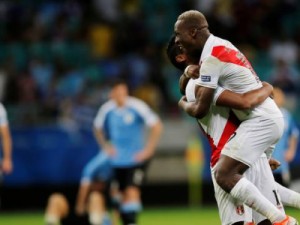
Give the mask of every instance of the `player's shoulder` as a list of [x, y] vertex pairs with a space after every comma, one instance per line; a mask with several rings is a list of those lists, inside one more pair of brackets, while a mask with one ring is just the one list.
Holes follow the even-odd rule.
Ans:
[[147, 104], [142, 100], [132, 96], [130, 96], [129, 95], [128, 100], [127, 102], [129, 106], [137, 108], [143, 107], [147, 107]]
[[99, 110], [99, 112], [108, 112], [114, 109], [116, 106], [115, 102], [111, 100], [106, 101], [104, 104], [102, 104]]

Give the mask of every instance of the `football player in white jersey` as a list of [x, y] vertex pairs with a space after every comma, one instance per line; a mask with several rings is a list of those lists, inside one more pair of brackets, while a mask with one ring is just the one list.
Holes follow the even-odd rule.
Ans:
[[[264, 102], [253, 109], [249, 110], [233, 110], [235, 114], [242, 123], [224, 147], [214, 173], [217, 184], [234, 198], [244, 203], [270, 220], [272, 224], [280, 225], [281, 224], [288, 225], [299, 224], [294, 219], [286, 215], [276, 207], [246, 178], [243, 175], [247, 169], [251, 166], [265, 153], [270, 156], [275, 145], [281, 136], [283, 131], [283, 118], [280, 111], [272, 99], [267, 98]], [[195, 82], [195, 104], [198, 107], [190, 107], [184, 108], [189, 115], [199, 118], [203, 118], [208, 112], [216, 89], [218, 85], [237, 93], [244, 93], [248, 91], [260, 88], [262, 84], [252, 68], [250, 63], [240, 51], [228, 41], [214, 36], [210, 34], [205, 16], [201, 13], [195, 10], [191, 10], [183, 13], [179, 16], [174, 26], [175, 36], [175, 42], [183, 46], [186, 50], [188, 55], [199, 59], [200, 70], [199, 77]], [[185, 74], [189, 74], [188, 67]]]
[[12, 143], [10, 131], [8, 123], [7, 114], [5, 109], [3, 105], [0, 102], [0, 132], [2, 144], [2, 154], [0, 154], [0, 173], [6, 174], [10, 174], [11, 173], [13, 169], [12, 156]]
[[[236, 129], [233, 117], [229, 112], [229, 108], [217, 107], [220, 105], [227, 106], [231, 108], [250, 109], [267, 98], [269, 93], [267, 87], [258, 89], [242, 94], [237, 94], [227, 90], [223, 91], [219, 96], [220, 88], [216, 91], [214, 98], [216, 105], [211, 106], [210, 112], [202, 119], [198, 121], [204, 132], [210, 141], [212, 149], [212, 156], [211, 160], [213, 174], [215, 164], [219, 157], [222, 147]], [[250, 168], [246, 174], [249, 179], [255, 183], [271, 200], [275, 204], [281, 207], [280, 200], [276, 195], [282, 196], [282, 200], [284, 204], [298, 208], [300, 208], [300, 194], [285, 188], [278, 184], [274, 182], [265, 154]], [[230, 195], [225, 193], [216, 183], [213, 176], [215, 191], [215, 196], [219, 206], [222, 224], [243, 224], [243, 221], [251, 221], [251, 210], [233, 199]], [[167, 50], [167, 55], [174, 66], [183, 71], [186, 66], [191, 63], [196, 63], [196, 61], [186, 55], [183, 48], [175, 45], [174, 36], [170, 41]], [[180, 79], [180, 89], [183, 95], [187, 94], [190, 100], [194, 100], [194, 91], [195, 85], [193, 80], [188, 83], [190, 79], [183, 75]], [[253, 220], [258, 224], [269, 224], [265, 217], [254, 213]], [[199, 66], [194, 65], [195, 70], [193, 74], [196, 79], [198, 76]], [[271, 160], [270, 165], [277, 167], [278, 165], [275, 160]], [[179, 104], [186, 104], [186, 100], [181, 100]], [[187, 92], [184, 91], [187, 85]]]

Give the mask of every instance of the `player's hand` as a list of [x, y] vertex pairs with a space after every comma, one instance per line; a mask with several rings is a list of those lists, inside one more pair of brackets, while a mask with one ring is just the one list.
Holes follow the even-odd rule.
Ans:
[[279, 166], [280, 168], [281, 163], [278, 161], [272, 158], [270, 160], [269, 158], [269, 163], [272, 170], [276, 170]]
[[187, 97], [186, 96], [182, 96], [178, 103], [178, 106], [182, 108], [184, 108], [184, 104], [185, 105], [187, 101]]
[[270, 84], [266, 82], [262, 82], [262, 84], [264, 87], [268, 87], [271, 91], [270, 97], [273, 99], [274, 96], [273, 91], [273, 86]]
[[104, 149], [104, 150], [108, 155], [108, 156], [112, 157], [116, 155], [116, 151], [113, 145], [109, 144], [106, 144], [103, 149]]
[[200, 66], [198, 65], [190, 65], [185, 69], [184, 74], [185, 76], [189, 78], [195, 79], [199, 78], [199, 74]]
[[143, 162], [149, 159], [153, 156], [154, 153], [155, 152], [149, 149], [143, 149], [142, 151], [138, 152], [135, 156], [135, 161], [139, 162]]
[[9, 174], [11, 173], [13, 169], [13, 165], [11, 159], [7, 159], [5, 158], [2, 160], [1, 169], [4, 174]]

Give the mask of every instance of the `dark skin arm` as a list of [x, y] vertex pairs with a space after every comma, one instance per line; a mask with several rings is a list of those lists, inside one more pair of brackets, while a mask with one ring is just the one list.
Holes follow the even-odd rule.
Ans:
[[258, 89], [254, 90], [241, 94], [239, 94], [226, 90], [221, 94], [217, 100], [216, 104], [219, 106], [224, 106], [229, 107], [235, 109], [244, 110], [251, 109], [260, 104], [268, 97], [269, 97], [273, 90], [273, 86], [265, 82], [263, 82], [263, 87]]
[[185, 96], [182, 97], [178, 103], [181, 108], [191, 116], [194, 117], [201, 119], [202, 118], [208, 113], [214, 94], [215, 89], [211, 88], [204, 87], [202, 86], [196, 85], [195, 89], [195, 93], [196, 101], [194, 102], [187, 102], [187, 100]]
[[[223, 91], [216, 102], [218, 106], [224, 106], [236, 109], [240, 109], [244, 110], [246, 109], [250, 109], [262, 103], [265, 99], [269, 97], [273, 90], [273, 87], [269, 84], [265, 82], [263, 82], [263, 87], [259, 88], [260, 89], [253, 90], [243, 94], [238, 94], [227, 90]], [[183, 96], [178, 103], [180, 107], [190, 115], [193, 116], [193, 115], [197, 115], [199, 109], [200, 114], [201, 113], [205, 110], [201, 108], [201, 102], [200, 104], [197, 100], [194, 102], [187, 102], [187, 100], [185, 96]], [[201, 117], [196, 117], [199, 118], [203, 118]]]
[[[219, 97], [216, 103], [219, 106], [224, 106], [236, 109], [244, 110], [251, 109], [260, 104], [269, 96], [272, 94], [273, 88], [269, 83], [263, 82], [263, 87], [259, 89], [253, 90], [246, 93], [240, 94], [235, 93], [228, 90], [225, 90]], [[188, 71], [186, 75], [183, 74], [180, 78], [179, 85], [181, 93], [185, 93], [185, 89], [188, 82], [190, 78], [195, 79], [199, 77], [199, 65], [190, 65], [187, 69]], [[197, 98], [197, 85], [195, 93], [197, 101], [188, 105], [179, 104], [188, 114], [192, 116], [197, 114], [196, 110], [201, 110], [198, 113], [202, 115], [206, 108], [204, 107], [194, 105], [197, 104], [201, 104]], [[201, 116], [196, 118], [202, 118]]]

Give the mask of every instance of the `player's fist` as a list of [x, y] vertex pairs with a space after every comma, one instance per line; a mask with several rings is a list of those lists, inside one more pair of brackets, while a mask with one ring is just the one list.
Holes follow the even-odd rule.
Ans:
[[188, 77], [189, 78], [195, 79], [199, 78], [199, 74], [200, 66], [198, 65], [189, 65], [189, 67], [188, 65], [184, 71], [184, 76]]
[[4, 174], [10, 174], [12, 172], [13, 168], [13, 167], [11, 159], [7, 159], [5, 158], [2, 160], [1, 169]]
[[272, 170], [276, 170], [281, 164], [280, 162], [272, 158], [270, 160], [269, 158], [269, 163]]

